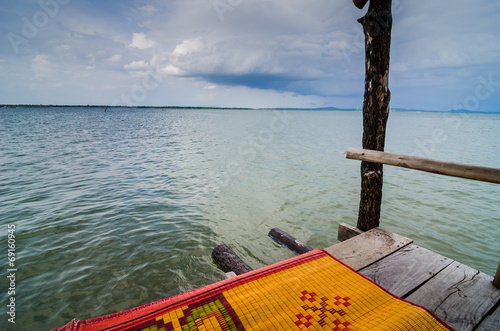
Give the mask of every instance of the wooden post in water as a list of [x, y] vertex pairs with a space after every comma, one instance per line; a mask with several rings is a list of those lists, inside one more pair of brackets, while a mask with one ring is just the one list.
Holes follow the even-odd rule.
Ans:
[[[389, 78], [389, 69], [392, 17], [391, 10], [392, 0], [370, 0], [367, 14], [358, 20], [363, 26], [365, 38], [365, 87], [363, 107], [363, 148], [380, 151], [384, 151], [386, 125], [389, 113], [390, 93], [388, 84]], [[382, 164], [367, 162], [361, 162], [361, 194], [357, 226], [360, 230], [365, 231], [379, 226], [380, 213], [382, 197], [383, 175]], [[360, 0], [354, 0], [357, 6], [362, 7], [366, 1]]]
[[494, 278], [493, 284], [495, 287], [500, 289], [500, 264], [499, 262], [498, 268], [496, 274]]
[[368, 1], [369, 0], [353, 0], [354, 4], [360, 9], [361, 9], [365, 6]]

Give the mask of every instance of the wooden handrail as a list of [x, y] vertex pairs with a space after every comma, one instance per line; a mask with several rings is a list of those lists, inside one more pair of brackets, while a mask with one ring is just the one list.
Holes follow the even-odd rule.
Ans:
[[470, 179], [500, 184], [500, 169], [459, 163], [442, 161], [419, 157], [384, 152], [364, 149], [360, 149], [348, 148], [344, 153], [347, 158], [376, 163], [380, 163], [395, 166], [424, 171], [432, 173]]

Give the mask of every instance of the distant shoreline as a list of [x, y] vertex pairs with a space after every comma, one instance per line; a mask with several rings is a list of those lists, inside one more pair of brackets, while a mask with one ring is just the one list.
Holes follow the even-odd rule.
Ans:
[[[279, 110], [302, 111], [361, 111], [361, 109], [351, 109], [349, 108], [345, 109], [334, 107], [304, 108], [292, 108], [294, 107], [286, 108], [282, 107], [276, 108], [256, 108], [234, 107], [219, 107], [209, 106], [205, 107], [199, 106], [117, 106], [95, 105], [33, 105], [29, 104], [25, 105], [21, 104], [19, 105], [0, 105], [0, 109], [40, 108], [92, 108], [115, 109], [193, 109], [230, 110], [230, 109], [243, 110]], [[479, 114], [500, 114], [500, 111], [472, 111], [460, 109], [461, 110], [448, 110], [446, 111], [430, 110], [408, 109], [398, 108], [391, 108], [390, 111], [399, 112], [414, 112], [437, 113], [456, 113]]]

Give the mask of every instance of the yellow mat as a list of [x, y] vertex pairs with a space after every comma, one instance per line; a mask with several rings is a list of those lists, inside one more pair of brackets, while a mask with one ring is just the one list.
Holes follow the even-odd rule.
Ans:
[[115, 314], [85, 321], [75, 320], [57, 330], [129, 330], [166, 331], [177, 330], [181, 331], [222, 330], [332, 330], [336, 331], [363, 330], [453, 330], [425, 309], [398, 298], [335, 259], [324, 250], [315, 250], [283, 262], [169, 298], [144, 306]]

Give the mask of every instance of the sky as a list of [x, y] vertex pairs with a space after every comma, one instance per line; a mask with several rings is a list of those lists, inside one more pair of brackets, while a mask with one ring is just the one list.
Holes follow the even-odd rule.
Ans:
[[[286, 107], [301, 108], [331, 107], [361, 109], [364, 90], [364, 38], [361, 25], [356, 20], [365, 14], [368, 6], [359, 11], [350, 0], [21, 0], [3, 0], [0, 5], [0, 104], [118, 105], [137, 106], [202, 106], [268, 108]], [[500, 0], [393, 0], [393, 22], [390, 72], [391, 108], [438, 110], [465, 109], [475, 111], [500, 111]]]

